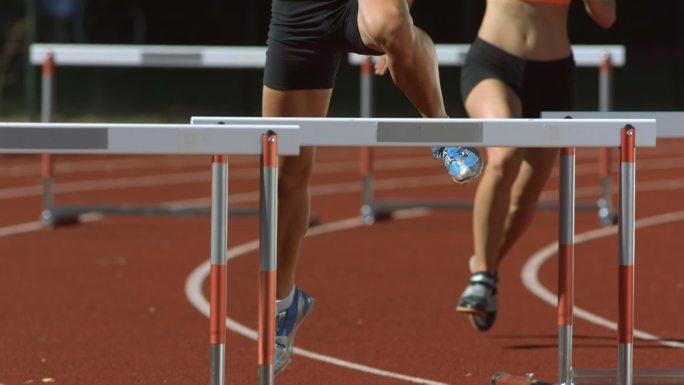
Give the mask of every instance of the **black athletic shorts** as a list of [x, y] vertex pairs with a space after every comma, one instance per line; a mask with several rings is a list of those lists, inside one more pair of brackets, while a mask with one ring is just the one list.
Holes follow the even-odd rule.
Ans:
[[357, 23], [358, 5], [357, 0], [272, 0], [271, 20], [268, 34], [266, 63], [264, 73], [264, 85], [277, 90], [326, 89], [333, 87], [340, 60], [349, 52], [371, 55], [381, 54], [365, 46], [362, 42]]
[[574, 81], [575, 63], [572, 55], [566, 58], [548, 61], [526, 60], [511, 54], [479, 38], [473, 42], [466, 57], [461, 74], [461, 94], [464, 102], [471, 91], [478, 83], [486, 79], [492, 78], [500, 80], [513, 89], [521, 101], [524, 118], [539, 118], [542, 111], [565, 111], [573, 109], [575, 89]]

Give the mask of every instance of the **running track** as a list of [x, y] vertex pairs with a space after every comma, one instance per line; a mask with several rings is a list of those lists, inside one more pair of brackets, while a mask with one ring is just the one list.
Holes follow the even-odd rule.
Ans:
[[[470, 211], [406, 211], [393, 220], [367, 227], [359, 223], [360, 190], [357, 149], [321, 149], [312, 188], [314, 209], [325, 224], [312, 232], [304, 245], [298, 282], [318, 300], [316, 311], [297, 335], [298, 355], [289, 368], [277, 378], [277, 384], [486, 384], [492, 372], [502, 370], [517, 374], [533, 372], [541, 379], [556, 379], [555, 252], [557, 218], [554, 212], [540, 212], [533, 225], [502, 266], [500, 319], [490, 332], [478, 333], [453, 308], [468, 275], [466, 264], [472, 249]], [[37, 384], [52, 378], [56, 384], [208, 384], [209, 370], [206, 265], [209, 254], [209, 218], [199, 217], [88, 217], [86, 223], [50, 231], [39, 230], [36, 221], [40, 199], [38, 158], [31, 156], [0, 157], [0, 323], [0, 385]], [[635, 348], [635, 365], [642, 367], [681, 367], [684, 360], [684, 261], [678, 255], [684, 244], [681, 234], [684, 227], [684, 141], [662, 141], [657, 148], [638, 151], [636, 286], [636, 327], [641, 333]], [[209, 160], [199, 157], [90, 157], [61, 157], [58, 163], [58, 199], [63, 202], [179, 202], [207, 205], [210, 188]], [[598, 229], [595, 213], [579, 212], [577, 218], [576, 287], [575, 360], [576, 367], [612, 367], [616, 365], [615, 337], [617, 240], [613, 229]], [[256, 336], [257, 218], [235, 218], [230, 221], [228, 372], [229, 384], [255, 384], [256, 380]], [[426, 150], [386, 149], [378, 152], [376, 187], [380, 196], [470, 199], [476, 186], [453, 186]], [[258, 161], [254, 158], [231, 157], [231, 204], [257, 204]], [[577, 193], [582, 200], [594, 200], [597, 194], [596, 151], [578, 151]], [[545, 200], [557, 197], [557, 180], [554, 175], [544, 194]]]

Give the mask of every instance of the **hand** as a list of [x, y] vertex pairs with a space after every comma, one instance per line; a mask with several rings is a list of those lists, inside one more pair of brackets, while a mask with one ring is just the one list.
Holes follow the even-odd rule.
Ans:
[[587, 12], [598, 25], [604, 28], [610, 28], [615, 23], [616, 17], [616, 0], [584, 0], [585, 8]]
[[375, 63], [375, 74], [378, 75], [384, 75], [388, 70], [389, 66], [387, 61], [387, 57], [388, 56], [384, 55], [379, 57], [378, 58]]

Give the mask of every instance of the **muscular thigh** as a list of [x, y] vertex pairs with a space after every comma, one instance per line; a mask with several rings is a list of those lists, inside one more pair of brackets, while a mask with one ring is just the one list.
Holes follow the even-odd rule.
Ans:
[[520, 100], [515, 92], [501, 80], [493, 78], [489, 78], [481, 81], [475, 85], [468, 95], [465, 101], [465, 107], [469, 117], [474, 118], [519, 118], [522, 112], [522, 108]]
[[389, 24], [403, 20], [411, 19], [409, 8], [406, 0], [358, 0], [358, 15], [357, 19], [359, 32], [364, 45], [373, 50], [377, 51], [381, 51], [381, 42], [376, 41], [376, 37], [381, 35], [377, 31], [383, 28], [392, 28]]

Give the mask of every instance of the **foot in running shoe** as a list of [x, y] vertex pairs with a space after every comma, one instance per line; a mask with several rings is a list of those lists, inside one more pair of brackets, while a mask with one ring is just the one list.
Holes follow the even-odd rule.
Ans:
[[479, 176], [483, 168], [483, 161], [477, 149], [469, 147], [432, 147], [434, 159], [440, 159], [443, 163], [452, 179], [458, 183], [467, 183]]
[[473, 326], [480, 331], [485, 331], [491, 328], [495, 321], [498, 308], [497, 277], [487, 272], [478, 272], [471, 275], [469, 282], [466, 288], [460, 298], [457, 307], [457, 311], [467, 313]]
[[300, 325], [312, 311], [315, 301], [310, 296], [300, 289], [295, 287], [294, 297], [291, 305], [286, 309], [280, 312], [276, 316], [275, 354], [275, 362], [274, 371], [276, 375], [280, 372], [290, 363], [293, 350], [295, 333]]

